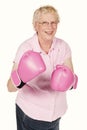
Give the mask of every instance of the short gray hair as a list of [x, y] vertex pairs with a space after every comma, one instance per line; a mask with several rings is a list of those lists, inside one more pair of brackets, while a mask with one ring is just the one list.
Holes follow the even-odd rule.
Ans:
[[33, 26], [35, 26], [35, 22], [38, 22], [40, 18], [40, 15], [43, 14], [50, 13], [55, 15], [57, 23], [61, 21], [60, 20], [59, 15], [57, 11], [53, 6], [47, 5], [46, 6], [42, 6], [35, 10], [33, 17]]

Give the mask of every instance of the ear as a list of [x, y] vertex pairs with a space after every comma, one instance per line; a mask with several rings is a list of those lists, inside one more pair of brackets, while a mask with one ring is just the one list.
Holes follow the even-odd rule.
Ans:
[[36, 21], [35, 24], [33, 25], [34, 27], [34, 29], [37, 33], [38, 29], [38, 23]]

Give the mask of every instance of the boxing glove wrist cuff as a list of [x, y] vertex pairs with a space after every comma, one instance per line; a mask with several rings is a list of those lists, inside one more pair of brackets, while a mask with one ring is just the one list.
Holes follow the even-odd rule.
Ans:
[[20, 78], [17, 72], [17, 70], [14, 70], [11, 74], [11, 79], [13, 83], [16, 88], [22, 88], [26, 83], [23, 82]]
[[26, 83], [25, 84], [22, 80], [20, 84], [20, 85], [17, 86], [17, 88], [22, 88]]
[[73, 89], [73, 85], [70, 89], [71, 91]]

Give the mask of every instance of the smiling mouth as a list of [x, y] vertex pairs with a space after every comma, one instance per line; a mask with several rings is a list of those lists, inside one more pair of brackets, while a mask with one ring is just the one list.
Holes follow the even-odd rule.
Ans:
[[45, 31], [46, 34], [51, 35], [53, 34], [53, 31]]

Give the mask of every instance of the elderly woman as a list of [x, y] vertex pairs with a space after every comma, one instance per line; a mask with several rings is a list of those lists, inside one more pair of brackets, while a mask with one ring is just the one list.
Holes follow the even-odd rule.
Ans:
[[[35, 10], [33, 17], [33, 25], [35, 30], [35, 34], [30, 38], [23, 42], [19, 47], [17, 51], [16, 55], [14, 59], [14, 64], [12, 68], [12, 72], [15, 70], [17, 70], [22, 56], [23, 56], [25, 52], [29, 51], [38, 52], [42, 59], [44, 64], [45, 64], [45, 68], [43, 72], [38, 73], [38, 75], [31, 79], [29, 82], [26, 79], [26, 83], [23, 84], [23, 82], [19, 84], [19, 86], [16, 85], [15, 80], [15, 76], [13, 76], [13, 81], [12, 78], [12, 74], [10, 77], [7, 84], [8, 90], [8, 91], [13, 92], [18, 91], [16, 101], [16, 112], [17, 126], [17, 130], [59, 130], [59, 122], [61, 118], [65, 113], [67, 109], [66, 92], [57, 91], [51, 88], [51, 79], [52, 73], [55, 69], [57, 65], [64, 65], [68, 67], [73, 73], [73, 67], [72, 63], [71, 50], [68, 44], [63, 40], [59, 38], [55, 37], [56, 31], [57, 31], [58, 23], [60, 22], [59, 17], [59, 15], [56, 9], [52, 6], [46, 5], [48, 6], [43, 6]], [[23, 81], [26, 76], [28, 77], [28, 69], [26, 73], [25, 70], [26, 67], [22, 68], [22, 64], [21, 67], [21, 75], [25, 77], [22, 78]], [[35, 64], [39, 63], [35, 56], [34, 61], [35, 59]], [[24, 60], [23, 64], [27, 60], [23, 59], [21, 60]], [[30, 70], [34, 71], [31, 66]], [[31, 59], [27, 62], [32, 62]], [[39, 68], [37, 64], [37, 67], [39, 70], [40, 66]], [[16, 76], [16, 81], [17, 79], [17, 74]], [[31, 73], [30, 76], [32, 75]], [[20, 74], [19, 77], [20, 79]]]

